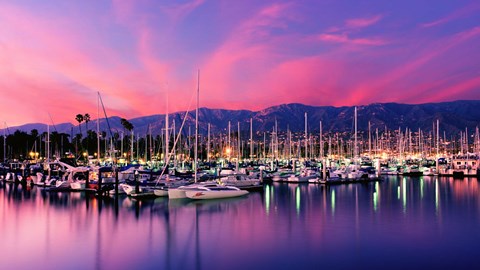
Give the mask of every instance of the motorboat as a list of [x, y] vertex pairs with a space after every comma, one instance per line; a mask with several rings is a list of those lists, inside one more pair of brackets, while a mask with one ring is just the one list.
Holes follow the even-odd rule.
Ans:
[[215, 185], [210, 185], [199, 186], [194, 189], [188, 190], [185, 191], [186, 197], [193, 199], [215, 199], [230, 198], [243, 196], [249, 193], [249, 192], [245, 190], [241, 190], [237, 187], [225, 185], [218, 185], [220, 184]]

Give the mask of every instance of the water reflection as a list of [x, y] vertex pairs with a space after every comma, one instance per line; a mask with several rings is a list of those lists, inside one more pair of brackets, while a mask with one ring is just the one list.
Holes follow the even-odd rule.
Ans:
[[[350, 268], [364, 262], [371, 268], [383, 269], [388, 262], [399, 268], [413, 262], [420, 267], [458, 267], [479, 265], [473, 260], [480, 235], [477, 229], [480, 224], [480, 199], [477, 179], [455, 180], [451, 178], [423, 177], [418, 178], [390, 177], [384, 182], [330, 186], [302, 184], [268, 184], [263, 192], [253, 193], [241, 198], [210, 201], [170, 200], [163, 198], [148, 200], [133, 200], [127, 197], [100, 198], [84, 193], [51, 193], [39, 188], [0, 182], [0, 225], [3, 231], [0, 251], [3, 255], [0, 264], [1, 269], [30, 269], [35, 266], [56, 269], [74, 268], [81, 269], [222, 269], [269, 268], [290, 269], [294, 268], [315, 269], [320, 265], [326, 268]], [[436, 256], [448, 252], [449, 256]], [[22, 259], [29, 253], [29, 260]]]

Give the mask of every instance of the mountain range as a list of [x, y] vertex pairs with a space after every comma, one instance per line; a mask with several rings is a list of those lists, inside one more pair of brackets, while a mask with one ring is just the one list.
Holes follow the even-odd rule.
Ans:
[[[227, 131], [229, 121], [231, 125], [231, 132], [237, 132], [239, 122], [243, 134], [250, 131], [250, 119], [252, 119], [254, 131], [260, 133], [272, 131], [276, 120], [279, 131], [303, 132], [305, 128], [305, 114], [307, 115], [309, 132], [318, 132], [321, 120], [324, 133], [331, 132], [352, 132], [354, 128], [354, 106], [337, 107], [329, 106], [311, 106], [295, 103], [270, 107], [259, 111], [199, 108], [199, 125], [201, 133], [206, 134], [208, 123], [210, 123], [212, 134]], [[455, 135], [466, 129], [473, 132], [480, 122], [480, 100], [461, 100], [449, 102], [417, 104], [377, 103], [357, 107], [357, 116], [358, 130], [368, 130], [369, 121], [372, 129], [403, 129], [408, 128], [414, 131], [421, 129], [428, 132], [432, 131], [434, 123], [439, 120], [441, 132], [450, 135]], [[165, 127], [165, 114], [153, 115], [129, 119], [128, 121], [133, 124], [135, 133], [141, 135], [147, 133], [150, 127], [153, 134], [159, 134]], [[193, 134], [195, 126], [195, 111], [179, 112], [169, 114], [171, 127], [174, 120], [177, 131], [186, 115], [183, 132]], [[104, 117], [99, 120], [100, 131], [107, 131], [109, 125], [112, 132], [122, 133], [124, 129], [120, 122], [121, 117], [113, 116], [108, 118], [108, 123]], [[17, 130], [29, 133], [33, 129], [37, 129], [40, 133], [47, 131], [47, 125], [40, 123], [32, 123], [14, 127], [10, 127], [5, 131], [9, 134]], [[50, 126], [50, 131], [56, 131], [60, 133], [75, 134], [79, 133], [79, 127], [70, 123], [63, 123]], [[88, 129], [96, 130], [96, 119], [92, 119], [88, 124]], [[87, 126], [82, 123], [81, 129], [84, 134]], [[2, 135], [4, 130], [0, 130]]]

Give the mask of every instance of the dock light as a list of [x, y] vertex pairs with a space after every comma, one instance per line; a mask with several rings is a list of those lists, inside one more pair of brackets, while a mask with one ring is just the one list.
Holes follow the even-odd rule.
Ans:
[[34, 152], [30, 152], [29, 154], [32, 159], [34, 159], [32, 158], [36, 155], [35, 154]]
[[226, 150], [225, 150], [227, 155], [230, 155], [231, 151], [231, 148], [226, 148]]

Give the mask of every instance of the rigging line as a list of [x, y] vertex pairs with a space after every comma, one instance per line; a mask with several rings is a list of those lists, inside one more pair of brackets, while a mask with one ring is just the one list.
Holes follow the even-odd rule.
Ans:
[[8, 133], [8, 135], [12, 135], [11, 134], [9, 127], [6, 122], [4, 122], [5, 126], [5, 129]]
[[179, 130], [179, 132], [176, 138], [175, 139], [174, 144], [172, 148], [170, 153], [168, 154], [166, 163], [164, 166], [160, 175], [157, 179], [155, 186], [158, 184], [161, 178], [164, 174], [166, 169], [167, 169], [169, 163], [174, 150], [180, 137], [181, 133], [182, 130], [186, 122], [189, 111], [193, 102], [193, 97], [195, 96], [196, 92], [194, 91], [192, 96], [191, 97], [189, 105], [186, 111], [185, 110], [185, 115]]
[[100, 92], [97, 92], [98, 94], [99, 99], [101, 103], [104, 114], [107, 124], [109, 131], [111, 137], [113, 138], [113, 136], [109, 122], [106, 112]]
[[55, 124], [52, 118], [50, 113], [48, 112], [49, 117], [55, 131], [55, 132], [59, 133], [58, 132], [56, 128]]

